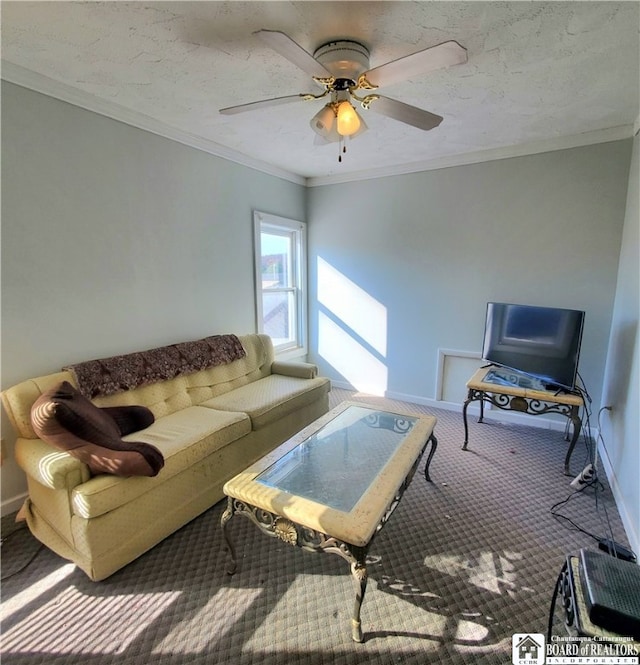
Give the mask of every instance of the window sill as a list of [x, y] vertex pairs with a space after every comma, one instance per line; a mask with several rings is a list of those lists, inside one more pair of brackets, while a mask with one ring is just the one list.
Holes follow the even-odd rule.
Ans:
[[275, 350], [275, 356], [277, 360], [302, 360], [306, 358], [308, 352], [305, 347], [295, 347], [297, 348], [284, 349], [281, 351]]

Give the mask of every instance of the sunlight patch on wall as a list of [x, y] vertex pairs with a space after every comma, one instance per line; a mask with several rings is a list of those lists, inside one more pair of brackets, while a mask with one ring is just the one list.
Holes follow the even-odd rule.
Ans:
[[387, 367], [343, 329], [327, 316], [320, 311], [318, 323], [319, 354], [338, 371], [357, 390], [375, 395], [384, 395], [387, 387], [388, 375]]
[[318, 301], [322, 305], [381, 356], [386, 357], [387, 351], [387, 308], [322, 258], [318, 258], [317, 265], [317, 293]]

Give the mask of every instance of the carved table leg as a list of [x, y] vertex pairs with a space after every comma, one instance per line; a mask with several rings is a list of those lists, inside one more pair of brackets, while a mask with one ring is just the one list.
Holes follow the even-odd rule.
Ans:
[[366, 553], [360, 549], [355, 554], [357, 559], [351, 563], [351, 572], [356, 584], [356, 595], [352, 623], [352, 639], [359, 643], [363, 642], [363, 635], [361, 627], [360, 612], [362, 603], [366, 590], [368, 575], [365, 562]]
[[227, 526], [234, 513], [233, 504], [233, 500], [230, 496], [228, 499], [228, 505], [221, 518], [221, 525], [223, 532], [223, 534], [226, 544], [231, 556], [231, 564], [227, 569], [227, 574], [232, 575], [235, 573], [237, 568], [235, 548], [228, 534]]
[[432, 434], [429, 438], [427, 444], [431, 443], [431, 448], [425, 464], [425, 478], [427, 482], [430, 482], [431, 480], [429, 473], [429, 467], [432, 459], [435, 453], [437, 446], [437, 441], [436, 437]]
[[462, 448], [463, 450], [467, 450], [468, 440], [468, 431], [467, 412], [467, 408], [470, 402], [473, 401], [473, 391], [470, 389], [468, 393], [468, 396], [463, 405], [463, 419], [465, 436], [464, 437], [464, 442]]
[[573, 429], [573, 435], [565, 458], [564, 469], [564, 473], [566, 476], [570, 476], [570, 460], [581, 430], [581, 420], [579, 416], [579, 412], [578, 407], [572, 406], [569, 417], [571, 421]]

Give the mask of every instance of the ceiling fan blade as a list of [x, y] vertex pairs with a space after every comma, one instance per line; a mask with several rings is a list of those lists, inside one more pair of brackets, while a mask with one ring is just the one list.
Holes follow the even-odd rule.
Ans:
[[390, 98], [380, 96], [370, 103], [369, 110], [413, 126], [423, 130], [429, 130], [438, 126], [444, 118], [424, 110]]
[[327, 77], [332, 76], [330, 72], [310, 54], [284, 33], [279, 31], [264, 30], [260, 30], [253, 33], [259, 36], [262, 40], [274, 50], [312, 77]]
[[219, 110], [219, 113], [226, 115], [230, 115], [263, 108], [286, 104], [304, 99], [302, 95], [298, 94], [252, 102], [245, 104], [224, 108]]
[[467, 62], [467, 50], [455, 41], [448, 41], [387, 63], [363, 73], [368, 82], [375, 86], [381, 87], [409, 79], [413, 77], [427, 73], [434, 70]]

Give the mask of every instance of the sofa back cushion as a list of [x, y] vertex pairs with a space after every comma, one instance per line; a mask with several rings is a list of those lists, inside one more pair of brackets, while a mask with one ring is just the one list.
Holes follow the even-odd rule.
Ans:
[[[220, 365], [191, 374], [107, 396], [93, 398], [92, 402], [101, 408], [124, 405], [142, 405], [148, 407], [157, 419], [193, 405], [197, 405], [206, 400], [270, 374], [274, 355], [272, 341], [266, 334], [250, 334], [239, 337], [247, 356], [226, 365]], [[65, 371], [25, 381], [2, 392], [2, 402], [18, 435], [24, 438], [37, 438], [30, 421], [30, 413], [34, 402], [47, 390], [63, 381], [68, 381], [75, 386], [72, 374]]]
[[190, 374], [180, 376], [176, 378], [108, 396], [97, 397], [92, 400], [96, 405], [103, 407], [124, 404], [141, 404], [149, 407], [157, 419], [190, 406], [195, 406], [213, 397], [269, 375], [274, 358], [273, 344], [270, 337], [260, 334], [238, 336], [246, 352], [246, 356], [230, 363], [212, 367]]
[[62, 368], [70, 371], [74, 376], [81, 393], [90, 399], [132, 390], [140, 386], [158, 383], [180, 376], [192, 374], [211, 367], [229, 363], [244, 357], [245, 351], [238, 337], [232, 334], [208, 336], [206, 338], [164, 346], [146, 350], [81, 362]]
[[197, 405], [207, 400], [263, 378], [271, 374], [271, 366], [275, 358], [272, 341], [269, 336], [261, 334], [253, 334], [240, 337], [247, 356], [230, 364], [211, 368], [186, 376], [187, 390], [193, 404]]

